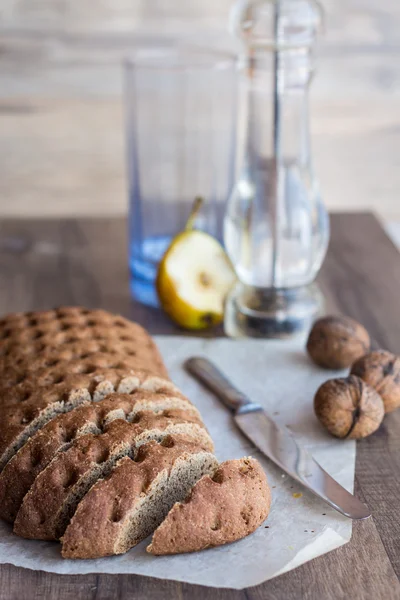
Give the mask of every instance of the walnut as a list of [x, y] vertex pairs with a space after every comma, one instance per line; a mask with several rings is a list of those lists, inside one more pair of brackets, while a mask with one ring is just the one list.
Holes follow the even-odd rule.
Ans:
[[385, 412], [390, 412], [400, 406], [400, 358], [390, 352], [383, 350], [378, 350], [367, 354], [355, 362], [351, 369], [351, 373], [361, 378], [378, 392], [384, 401]]
[[366, 437], [378, 429], [384, 417], [384, 407], [382, 399], [376, 391], [362, 380], [354, 375], [348, 377], [329, 380], [320, 386], [314, 398], [314, 409], [317, 417], [330, 433], [339, 438], [356, 439]]
[[307, 343], [307, 350], [310, 356], [316, 364], [322, 367], [332, 369], [338, 369], [350, 367], [356, 360], [368, 352], [370, 348], [370, 340], [369, 335], [365, 328], [357, 322], [347, 317], [337, 316], [330, 316], [319, 319], [315, 322], [310, 332]]

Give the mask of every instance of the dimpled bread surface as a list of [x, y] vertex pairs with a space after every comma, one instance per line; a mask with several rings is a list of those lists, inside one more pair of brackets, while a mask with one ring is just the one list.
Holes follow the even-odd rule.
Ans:
[[0, 517], [13, 524], [15, 534], [32, 539], [53, 540], [62, 538], [62, 556], [68, 558], [97, 558], [125, 552], [156, 530], [148, 551], [154, 554], [187, 552], [240, 539], [255, 530], [268, 514], [271, 500], [265, 476], [258, 462], [250, 458], [219, 464], [213, 453], [213, 443], [197, 409], [171, 381], [161, 355], [153, 339], [141, 325], [104, 310], [72, 306], [43, 311], [8, 314], [0, 322]]

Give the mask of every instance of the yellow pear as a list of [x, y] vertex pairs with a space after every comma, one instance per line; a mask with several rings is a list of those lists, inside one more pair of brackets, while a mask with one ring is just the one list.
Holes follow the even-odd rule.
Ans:
[[157, 276], [156, 285], [161, 306], [174, 322], [186, 329], [197, 330], [208, 328], [218, 324], [223, 320], [225, 297], [235, 281], [235, 274], [229, 259], [220, 243], [210, 235], [202, 231], [193, 229], [195, 218], [203, 202], [199, 197], [195, 202], [185, 230], [174, 237], [160, 263]]

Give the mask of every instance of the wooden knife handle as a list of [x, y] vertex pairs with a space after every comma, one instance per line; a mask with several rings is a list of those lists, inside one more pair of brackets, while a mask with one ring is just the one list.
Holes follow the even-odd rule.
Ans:
[[191, 374], [209, 389], [233, 412], [237, 412], [244, 407], [253, 405], [253, 403], [241, 392], [233, 386], [230, 382], [211, 361], [202, 357], [192, 357], [185, 362], [185, 366], [189, 373]]

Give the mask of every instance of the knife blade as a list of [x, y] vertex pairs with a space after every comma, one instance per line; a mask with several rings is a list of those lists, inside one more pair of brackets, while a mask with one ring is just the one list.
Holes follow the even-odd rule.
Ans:
[[359, 520], [369, 518], [371, 514], [367, 506], [350, 493], [325, 471], [305, 448], [299, 445], [289, 430], [279, 427], [265, 412], [261, 406], [253, 402], [244, 394], [236, 388], [230, 382], [211, 361], [202, 357], [192, 357], [185, 362], [186, 369], [216, 395], [234, 414], [234, 420], [241, 431], [270, 459], [289, 475], [346, 517]]

